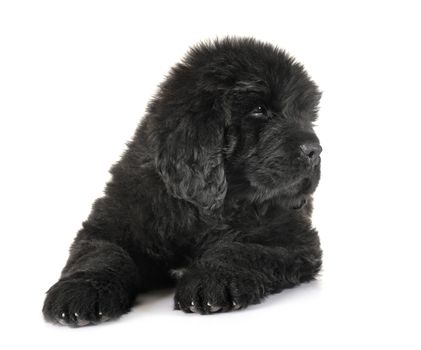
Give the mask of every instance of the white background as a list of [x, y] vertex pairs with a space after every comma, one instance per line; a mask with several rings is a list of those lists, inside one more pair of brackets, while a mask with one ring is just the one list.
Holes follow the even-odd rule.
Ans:
[[[84, 349], [136, 348], [209, 349], [242, 348], [311, 349], [420, 349], [419, 331], [420, 327], [420, 189], [420, 88], [421, 84], [420, 13], [415, 2], [359, 1], [190, 1], [14, 1], [0, 2], [0, 207], [0, 274], [1, 348]], [[188, 315], [172, 310], [172, 290], [141, 296], [133, 311], [118, 321], [95, 327], [72, 329], [46, 324], [40, 314], [45, 291], [55, 282], [66, 259], [69, 245], [109, 177], [108, 169], [119, 157], [142, 115], [148, 100], [171, 66], [181, 58], [189, 46], [201, 40], [225, 35], [252, 36], [284, 48], [302, 62], [324, 92], [317, 131], [323, 144], [322, 179], [315, 198], [314, 224], [319, 230], [324, 251], [324, 268], [319, 281], [268, 298], [265, 303], [239, 312], [209, 316]]]

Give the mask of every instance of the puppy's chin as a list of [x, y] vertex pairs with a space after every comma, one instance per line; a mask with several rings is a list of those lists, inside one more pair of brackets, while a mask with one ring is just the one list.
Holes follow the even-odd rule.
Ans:
[[254, 182], [252, 185], [251, 198], [253, 201], [262, 202], [269, 200], [273, 200], [279, 203], [283, 208], [294, 210], [299, 210], [305, 207], [309, 201], [317, 186], [319, 181], [319, 173], [312, 177], [303, 177], [286, 182], [280, 183], [275, 185], [271, 184], [271, 185]]

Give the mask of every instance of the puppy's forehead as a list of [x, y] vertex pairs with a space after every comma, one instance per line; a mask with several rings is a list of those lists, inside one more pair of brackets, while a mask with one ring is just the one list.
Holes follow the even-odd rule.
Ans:
[[315, 120], [320, 93], [316, 85], [309, 77], [302, 65], [284, 51], [270, 44], [247, 38], [227, 38], [225, 39], [202, 43], [191, 49], [181, 64], [175, 67], [172, 78], [168, 83], [172, 89], [177, 88], [179, 92], [185, 91], [184, 95], [205, 92], [204, 96], [213, 96], [217, 97], [232, 92], [240, 96], [240, 94], [251, 94], [264, 96], [268, 104], [285, 114], [304, 113], [309, 114], [311, 119]]

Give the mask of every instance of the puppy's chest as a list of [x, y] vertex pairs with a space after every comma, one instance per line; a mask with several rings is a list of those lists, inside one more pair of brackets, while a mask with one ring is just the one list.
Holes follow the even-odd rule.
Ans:
[[224, 211], [224, 223], [234, 229], [243, 231], [248, 230], [259, 227], [271, 220], [271, 211], [269, 207], [265, 205], [259, 206], [252, 204], [245, 204], [240, 202], [233, 204]]

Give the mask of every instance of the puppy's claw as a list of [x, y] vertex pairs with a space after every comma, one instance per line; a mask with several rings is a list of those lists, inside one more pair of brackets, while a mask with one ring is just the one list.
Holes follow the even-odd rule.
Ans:
[[221, 310], [223, 308], [219, 306], [211, 306], [210, 308], [210, 312], [213, 313], [215, 313]]
[[63, 312], [58, 316], [60, 317], [56, 317], [56, 322], [57, 322], [62, 325], [66, 326], [68, 324], [66, 318], [66, 314], [67, 313]]
[[77, 326], [82, 327], [87, 325], [91, 323], [88, 320], [78, 319], [77, 324]]
[[105, 322], [110, 320], [111, 318], [108, 316], [102, 316], [100, 320], [100, 322]]
[[212, 305], [209, 301], [207, 304], [207, 306], [209, 310], [209, 312], [213, 313], [217, 312], [221, 310], [221, 307], [216, 305]]
[[232, 304], [232, 308], [233, 310], [237, 310], [241, 308], [241, 305], [236, 303], [235, 300]]
[[192, 300], [191, 305], [189, 308], [191, 312], [196, 313], [200, 311], [196, 308], [194, 301], [193, 302]]

